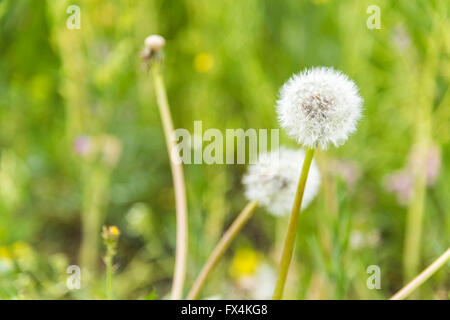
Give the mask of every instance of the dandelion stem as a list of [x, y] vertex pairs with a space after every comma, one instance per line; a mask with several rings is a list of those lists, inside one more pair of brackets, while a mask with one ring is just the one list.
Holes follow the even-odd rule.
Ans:
[[242, 228], [250, 218], [258, 206], [257, 201], [250, 201], [246, 206], [241, 212], [228, 229], [224, 234], [217, 245], [214, 249], [206, 263], [202, 269], [199, 275], [195, 281], [188, 295], [187, 299], [192, 300], [197, 299], [202, 288], [206, 282], [207, 278], [213, 269], [217, 264], [231, 243]]
[[404, 299], [410, 295], [413, 291], [421, 285], [427, 280], [440, 268], [450, 259], [450, 247], [445, 252], [415, 278], [404, 287], [389, 299], [392, 300], [400, 300]]
[[308, 149], [304, 161], [298, 185], [294, 203], [289, 221], [288, 231], [285, 240], [280, 263], [277, 280], [273, 296], [273, 300], [280, 300], [282, 297], [287, 276], [293, 252], [296, 234], [301, 207], [302, 200], [307, 179], [310, 167], [314, 153], [314, 149]]
[[171, 294], [171, 299], [175, 300], [182, 298], [186, 269], [188, 238], [186, 191], [183, 170], [175, 139], [174, 138], [174, 129], [172, 121], [166, 92], [159, 66], [159, 62], [152, 65], [152, 73], [156, 94], [157, 102], [163, 126], [166, 143], [169, 155], [175, 194], [177, 230], [176, 237], [176, 252], [174, 273]]

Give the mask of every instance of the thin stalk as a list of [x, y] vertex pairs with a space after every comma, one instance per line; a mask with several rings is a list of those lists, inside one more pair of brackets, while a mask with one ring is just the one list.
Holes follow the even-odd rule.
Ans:
[[289, 222], [288, 230], [284, 244], [279, 268], [277, 281], [273, 295], [273, 300], [280, 300], [282, 297], [287, 276], [293, 252], [296, 234], [301, 207], [302, 200], [307, 179], [310, 167], [314, 153], [314, 149], [308, 149], [305, 158], [302, 169], [292, 210]]
[[410, 295], [413, 291], [421, 285], [427, 280], [440, 268], [450, 259], [450, 247], [445, 252], [415, 278], [404, 287], [391, 297], [390, 300], [400, 300], [404, 299]]
[[176, 300], [182, 298], [183, 289], [186, 272], [186, 268], [188, 244], [188, 233], [187, 214], [186, 191], [183, 170], [174, 135], [174, 129], [171, 116], [166, 92], [162, 76], [160, 72], [158, 63], [152, 64], [152, 74], [156, 93], [157, 103], [159, 109], [169, 156], [175, 193], [177, 230], [176, 239], [176, 249], [175, 264], [171, 295], [171, 299]]
[[108, 201], [109, 171], [95, 165], [95, 168], [87, 167], [83, 173], [83, 204], [81, 217], [82, 229], [82, 236], [80, 250], [80, 259], [82, 268], [85, 272], [85, 278], [89, 283], [89, 280], [94, 278], [97, 270], [97, 265], [99, 258], [99, 245], [101, 225], [105, 212]]
[[105, 259], [106, 265], [106, 296], [108, 300], [112, 300], [113, 299], [112, 290], [112, 280], [113, 270], [112, 261], [112, 257], [109, 257]]
[[206, 279], [217, 264], [236, 236], [242, 228], [251, 217], [258, 206], [258, 203], [255, 201], [250, 201], [246, 206], [241, 212], [228, 229], [224, 234], [210, 256], [193, 285], [187, 297], [188, 300], [193, 300], [197, 299], [201, 290], [206, 282]]
[[414, 187], [414, 196], [410, 204], [407, 217], [407, 221], [405, 235], [405, 244], [403, 260], [404, 272], [405, 277], [404, 278], [405, 282], [410, 280], [417, 273], [420, 260], [422, 227], [424, 211], [425, 191], [426, 186], [425, 181], [425, 173], [423, 167], [421, 166], [421, 171], [417, 175]]
[[432, 113], [436, 89], [435, 75], [438, 67], [438, 60], [439, 52], [438, 47], [434, 45], [429, 45], [422, 70], [411, 74], [414, 79], [412, 89], [421, 93], [413, 97], [414, 101], [418, 106], [415, 110], [415, 135], [416, 133], [415, 144], [420, 152], [417, 159], [418, 163], [414, 173], [414, 193], [409, 205], [407, 219], [406, 223], [404, 255], [403, 260], [404, 278], [405, 282], [410, 281], [418, 271], [421, 255], [421, 249], [424, 209], [425, 205], [426, 187], [426, 158], [432, 135], [433, 121]]

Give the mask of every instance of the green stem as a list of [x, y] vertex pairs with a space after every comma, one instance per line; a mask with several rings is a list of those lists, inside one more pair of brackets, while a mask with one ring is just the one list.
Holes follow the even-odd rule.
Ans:
[[273, 295], [273, 300], [280, 300], [282, 297], [287, 276], [293, 252], [296, 234], [301, 207], [302, 200], [307, 179], [310, 167], [314, 153], [314, 149], [308, 149], [305, 158], [302, 169], [292, 210], [289, 222], [288, 230], [284, 244], [279, 268], [277, 281]]
[[112, 261], [112, 257], [107, 257], [106, 260], [106, 296], [108, 300], [112, 300], [113, 297], [112, 292], [112, 278], [113, 272]]
[[423, 165], [424, 159], [422, 159], [419, 171], [416, 175], [416, 178], [414, 188], [414, 196], [411, 200], [407, 216], [407, 221], [405, 235], [405, 243], [403, 263], [404, 269], [404, 278], [405, 282], [410, 280], [417, 273], [420, 260], [422, 227], [423, 221], [424, 207], [426, 184], [425, 170]]
[[159, 109], [169, 156], [175, 195], [176, 209], [176, 224], [177, 228], [176, 237], [176, 247], [175, 264], [171, 295], [171, 299], [181, 299], [182, 295], [186, 271], [186, 267], [188, 246], [188, 234], [187, 211], [186, 189], [184, 179], [183, 169], [176, 142], [174, 135], [174, 128], [171, 116], [166, 92], [162, 76], [159, 69], [160, 67], [158, 61], [152, 65], [152, 72], [156, 94], [157, 104]]
[[95, 277], [96, 269], [99, 258], [99, 245], [101, 225], [104, 215], [105, 208], [108, 202], [109, 171], [95, 165], [92, 167], [90, 163], [83, 173], [83, 205], [81, 218], [82, 226], [82, 236], [80, 250], [80, 259], [82, 268], [84, 272], [86, 283]]
[[258, 203], [255, 201], [250, 201], [246, 206], [241, 212], [228, 229], [223, 236], [213, 251], [211, 255], [202, 269], [199, 275], [195, 281], [188, 295], [187, 300], [193, 300], [197, 299], [202, 288], [206, 282], [206, 279], [217, 264], [231, 243], [242, 228], [250, 218], [258, 206]]
[[440, 268], [450, 259], [450, 247], [445, 252], [428, 267], [415, 278], [393, 296], [389, 300], [402, 300], [409, 296], [410, 294], [427, 280]]

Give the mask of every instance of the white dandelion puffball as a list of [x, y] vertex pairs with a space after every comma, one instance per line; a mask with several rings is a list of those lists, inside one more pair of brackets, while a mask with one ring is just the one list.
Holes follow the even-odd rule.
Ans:
[[276, 105], [280, 125], [290, 137], [296, 139], [298, 143], [310, 148], [317, 148], [326, 149], [330, 143], [336, 146], [341, 146], [356, 129], [356, 125], [361, 116], [363, 100], [360, 96], [356, 84], [342, 73], [331, 68], [323, 67], [309, 69], [294, 75], [284, 84], [280, 91], [279, 98]]
[[[289, 214], [294, 203], [297, 186], [305, 157], [303, 150], [293, 150], [282, 148], [276, 151], [259, 154], [258, 162], [249, 166], [248, 171], [243, 178], [243, 183], [245, 187], [245, 195], [251, 201], [255, 200], [262, 206], [266, 207], [269, 212], [276, 216], [283, 216]], [[313, 159], [310, 169], [305, 188], [302, 203], [302, 209], [307, 207], [317, 194], [320, 183], [320, 173]]]

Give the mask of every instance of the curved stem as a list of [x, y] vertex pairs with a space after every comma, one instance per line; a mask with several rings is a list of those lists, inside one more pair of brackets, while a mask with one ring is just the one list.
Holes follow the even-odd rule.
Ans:
[[427, 280], [441, 267], [450, 259], [450, 247], [445, 252], [428, 267], [423, 271], [415, 278], [404, 287], [389, 299], [392, 300], [400, 300], [404, 299], [408, 296], [417, 288], [421, 285]]
[[163, 126], [166, 143], [169, 155], [175, 194], [177, 230], [176, 237], [176, 249], [175, 266], [171, 294], [171, 299], [181, 299], [182, 295], [186, 271], [187, 252], [188, 240], [187, 207], [186, 198], [186, 191], [183, 170], [174, 135], [174, 129], [165, 88], [161, 74], [159, 70], [159, 63], [152, 64], [152, 72], [156, 94], [157, 102]]
[[314, 149], [308, 149], [305, 158], [302, 169], [292, 210], [289, 222], [288, 230], [284, 244], [279, 268], [277, 281], [273, 295], [273, 300], [280, 300], [282, 297], [287, 276], [293, 252], [296, 234], [301, 207], [302, 200], [307, 179], [314, 152]]
[[188, 295], [187, 300], [193, 300], [197, 299], [201, 290], [205, 283], [207, 278], [211, 272], [232, 242], [236, 236], [242, 228], [250, 218], [258, 206], [258, 204], [255, 200], [248, 203], [225, 233], [213, 251], [211, 255], [202, 269], [199, 275], [195, 281]]

